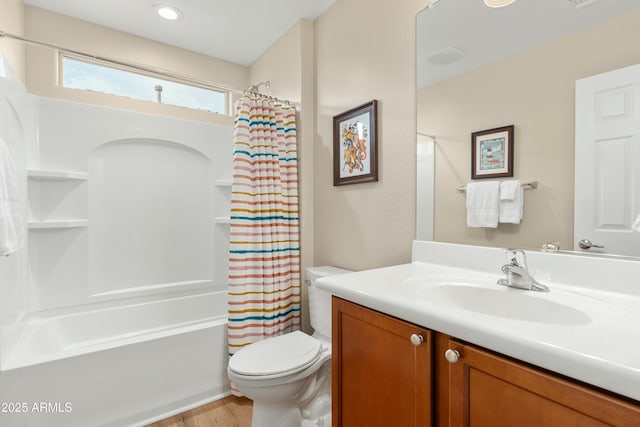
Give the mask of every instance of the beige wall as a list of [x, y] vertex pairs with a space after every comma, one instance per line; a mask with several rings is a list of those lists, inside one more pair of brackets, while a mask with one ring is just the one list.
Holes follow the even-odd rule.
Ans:
[[[422, 89], [418, 97], [418, 131], [436, 135], [436, 179], [435, 240], [482, 245], [539, 248], [544, 242], [559, 240], [563, 249], [573, 248], [574, 104], [575, 80], [640, 62], [640, 51], [636, 42], [640, 25], [640, 12], [630, 15], [546, 44], [445, 82]], [[537, 191], [525, 191], [525, 213], [521, 225], [500, 225], [497, 230], [470, 228], [466, 227], [465, 197], [454, 189], [470, 181], [471, 132], [511, 124], [515, 125], [515, 177], [524, 180], [537, 180], [541, 183]]]
[[[22, 0], [2, 0], [2, 6], [0, 9], [0, 30], [9, 33], [17, 35], [24, 35], [25, 21], [25, 9]], [[0, 38], [0, 51], [7, 59], [9, 63], [21, 80], [25, 83], [25, 49], [23, 43], [13, 40], [4, 38]]]
[[[30, 38], [65, 47], [110, 58], [157, 68], [211, 83], [241, 90], [248, 86], [248, 68], [243, 66], [153, 41], [126, 33], [110, 29], [84, 21], [32, 7], [26, 7], [26, 34]], [[57, 53], [51, 49], [29, 46], [27, 50], [27, 87], [30, 92], [37, 95], [82, 102], [179, 118], [227, 124], [233, 123], [230, 117], [149, 102], [142, 102], [121, 97], [84, 91], [66, 89], [57, 85], [58, 71], [58, 60]]]
[[[314, 45], [313, 22], [304, 19], [299, 21], [249, 67], [249, 77], [250, 85], [269, 80], [271, 84], [269, 91], [261, 87], [261, 91], [282, 99], [286, 99], [297, 103], [299, 186], [300, 236], [301, 242], [301, 266], [304, 279], [306, 278], [305, 269], [313, 265], [314, 243], [313, 233], [314, 211], [313, 201], [314, 165], [313, 149], [314, 145], [315, 124], [314, 59], [313, 51]], [[302, 326], [304, 330], [309, 330], [307, 286], [302, 285]]]
[[[330, 264], [356, 270], [408, 262], [411, 254], [411, 242], [415, 234], [416, 117], [415, 112], [415, 21], [417, 12], [427, 3], [423, 0], [412, 0], [397, 2], [382, 0], [338, 0], [332, 7], [315, 21], [316, 57], [317, 134], [315, 144], [314, 222], [315, 254], [315, 265]], [[379, 182], [334, 187], [332, 164], [333, 116], [372, 100], [378, 99]]]
[[[301, 92], [303, 77], [302, 58], [304, 49], [313, 48], [313, 25], [311, 21], [303, 19], [299, 21], [249, 66], [249, 83], [254, 84], [265, 81], [270, 81], [271, 85], [270, 90], [261, 85], [260, 92], [296, 102], [301, 100]], [[311, 32], [309, 41], [305, 36]]]

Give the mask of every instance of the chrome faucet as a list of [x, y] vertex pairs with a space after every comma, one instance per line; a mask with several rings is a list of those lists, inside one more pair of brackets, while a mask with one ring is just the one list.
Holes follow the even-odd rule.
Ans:
[[524, 251], [517, 249], [506, 249], [505, 252], [509, 263], [502, 266], [503, 273], [508, 277], [497, 280], [497, 284], [526, 290], [530, 290], [542, 292], [549, 292], [549, 288], [546, 286], [536, 281], [527, 270], [526, 260], [526, 256]]

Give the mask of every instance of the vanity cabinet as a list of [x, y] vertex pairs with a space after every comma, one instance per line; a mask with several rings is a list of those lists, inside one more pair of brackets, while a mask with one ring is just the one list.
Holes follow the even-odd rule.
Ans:
[[640, 409], [626, 402], [572, 381], [485, 350], [450, 338], [447, 349], [453, 362], [449, 361], [448, 408], [449, 426], [517, 426], [521, 427], [558, 426], [640, 426]]
[[[369, 426], [448, 426], [453, 427], [472, 426], [581, 426], [640, 426], [640, 406], [636, 403], [578, 382], [476, 346], [434, 331], [428, 330], [333, 296], [333, 425], [340, 427]], [[415, 339], [415, 334], [423, 337], [422, 343]]]
[[332, 426], [337, 427], [376, 426], [430, 426], [432, 417], [432, 335], [430, 331], [335, 297], [333, 301], [332, 332], [333, 336], [332, 353], [332, 375], [333, 387], [332, 400], [333, 415]]

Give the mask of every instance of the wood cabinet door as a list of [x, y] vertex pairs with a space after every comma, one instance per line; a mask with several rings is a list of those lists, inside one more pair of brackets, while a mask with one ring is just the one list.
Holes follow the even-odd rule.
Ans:
[[[449, 426], [534, 427], [548, 426], [577, 427], [600, 426], [640, 426], [640, 409], [628, 402], [549, 373], [525, 365], [480, 349], [476, 347], [449, 340], [449, 348], [459, 353], [458, 362], [449, 364]], [[446, 357], [441, 354], [436, 357]]]
[[[334, 427], [390, 427], [422, 427], [432, 425], [432, 376], [431, 371], [432, 349], [432, 333], [428, 330], [334, 297], [332, 322], [332, 373], [333, 389], [332, 406]], [[420, 345], [413, 345], [410, 337], [414, 334], [424, 339]]]

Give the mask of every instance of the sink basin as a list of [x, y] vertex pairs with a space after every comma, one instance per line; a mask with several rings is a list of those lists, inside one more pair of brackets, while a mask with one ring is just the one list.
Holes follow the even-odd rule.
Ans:
[[549, 294], [539, 294], [534, 292], [500, 287], [496, 284], [496, 288], [483, 287], [461, 284], [442, 284], [423, 287], [420, 294], [431, 303], [440, 307], [448, 306], [477, 313], [509, 319], [531, 322], [564, 325], [585, 325], [591, 323], [591, 319], [587, 314], [580, 310], [564, 304], [550, 300]]

